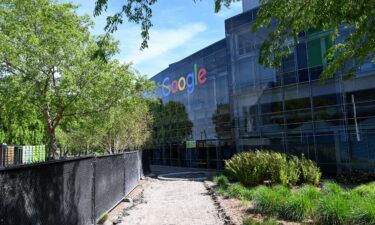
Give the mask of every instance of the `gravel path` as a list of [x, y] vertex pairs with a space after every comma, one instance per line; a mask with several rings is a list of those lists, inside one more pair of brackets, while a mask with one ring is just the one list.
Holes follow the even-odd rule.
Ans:
[[143, 202], [126, 212], [130, 214], [124, 217], [121, 225], [224, 225], [223, 221], [219, 218], [218, 213], [213, 203], [213, 201], [209, 195], [202, 182], [186, 181], [164, 181], [155, 179], [151, 179], [149, 185], [145, 188]]

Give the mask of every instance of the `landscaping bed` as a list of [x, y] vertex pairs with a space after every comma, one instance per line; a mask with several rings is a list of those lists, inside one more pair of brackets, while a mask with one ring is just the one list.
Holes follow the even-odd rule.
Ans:
[[[258, 224], [370, 224], [375, 224], [375, 182], [364, 184], [351, 188], [343, 187], [332, 181], [320, 181], [320, 171], [312, 161], [302, 158], [295, 157], [291, 158], [279, 153], [257, 151], [253, 152], [241, 153], [226, 162], [226, 175], [221, 175], [214, 177], [214, 184], [211, 183], [211, 187], [219, 197], [217, 198], [223, 209], [227, 208], [229, 218], [233, 213], [234, 221], [238, 221], [240, 216], [243, 225]], [[237, 222], [233, 224], [242, 224]]]

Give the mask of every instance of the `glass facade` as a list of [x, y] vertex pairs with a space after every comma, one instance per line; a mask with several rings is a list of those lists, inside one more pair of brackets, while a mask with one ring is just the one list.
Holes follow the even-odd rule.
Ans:
[[[174, 64], [151, 79], [161, 85], [156, 94], [162, 101], [161, 107], [166, 107], [176, 111], [176, 106], [170, 107], [172, 103], [178, 104], [185, 117], [183, 132], [170, 132], [160, 138], [155, 141], [153, 163], [173, 165], [222, 169], [223, 161], [237, 152], [259, 149], [272, 150], [297, 155], [303, 154], [310, 159], [315, 160], [326, 174], [332, 174], [350, 169], [356, 169], [366, 171], [375, 171], [375, 138], [375, 65], [369, 61], [359, 67], [353, 79], [345, 80], [339, 74], [323, 83], [318, 79], [325, 65], [324, 54], [333, 43], [326, 32], [312, 30], [301, 35], [300, 43], [295, 47], [293, 53], [284, 59], [281, 67], [277, 70], [265, 68], [258, 63], [258, 50], [268, 34], [269, 30], [263, 30], [253, 33], [250, 28], [258, 9], [252, 9], [225, 21], [226, 38]], [[198, 81], [194, 87], [194, 91], [182, 90], [184, 82], [180, 77], [186, 77], [186, 83], [192, 82], [194, 74]], [[181, 130], [173, 116], [159, 119], [168, 124], [177, 124], [174, 129]], [[177, 116], [177, 119], [183, 120], [184, 116]], [[175, 138], [178, 133], [184, 134]]]

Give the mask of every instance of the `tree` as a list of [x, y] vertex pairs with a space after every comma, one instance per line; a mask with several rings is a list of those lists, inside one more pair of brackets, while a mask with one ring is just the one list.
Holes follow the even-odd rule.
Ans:
[[89, 28], [92, 24], [88, 16], [79, 16], [74, 12], [75, 6], [71, 4], [60, 4], [45, 0], [26, 1], [20, 0], [3, 0], [0, 4], [0, 77], [9, 90], [8, 97], [18, 99], [29, 107], [39, 111], [45, 126], [51, 152], [54, 158], [58, 149], [56, 137], [56, 130], [63, 120], [72, 120], [86, 116], [95, 116], [95, 114], [109, 110], [123, 100], [127, 95], [135, 94], [129, 88], [130, 84], [134, 82], [135, 76], [123, 76], [123, 73], [118, 73], [113, 69], [121, 69], [129, 73], [129, 65], [122, 65], [110, 59], [117, 51], [117, 43], [109, 36], [100, 46], [101, 57], [94, 57], [99, 48], [97, 43], [100, 38], [90, 35]]
[[143, 146], [150, 137], [151, 131], [150, 126], [152, 123], [152, 117], [149, 111], [149, 102], [153, 99], [145, 98], [142, 94], [152, 89], [151, 84], [144, 76], [133, 76], [138, 73], [125, 67], [125, 65], [117, 64], [112, 64], [112, 73], [124, 79], [134, 80], [131, 82], [127, 82], [128, 86], [123, 90], [127, 90], [122, 99], [114, 106], [108, 110], [97, 113], [93, 116], [74, 118], [66, 118], [62, 123], [58, 131], [58, 137], [59, 143], [64, 151], [64, 155], [71, 154], [90, 153], [94, 152], [99, 153], [116, 153], [128, 149], [132, 149]]
[[[260, 8], [257, 15], [257, 19], [253, 27], [254, 31], [264, 28], [270, 28], [271, 24], [275, 25], [273, 31], [269, 35], [260, 48], [259, 62], [268, 67], [280, 67], [282, 59], [290, 54], [292, 49], [299, 41], [299, 35], [302, 33], [312, 29], [325, 30], [331, 30], [331, 41], [340, 36], [339, 28], [349, 31], [349, 35], [346, 36], [342, 42], [334, 44], [326, 53], [325, 58], [328, 63], [321, 76], [323, 79], [332, 77], [338, 72], [344, 72], [344, 74], [351, 75], [355, 70], [357, 66], [361, 65], [367, 60], [371, 60], [375, 63], [374, 53], [375, 49], [375, 20], [374, 16], [375, 6], [375, 1], [371, 0], [320, 0], [310, 1], [288, 0], [260, 0]], [[112, 32], [116, 30], [118, 25], [123, 22], [123, 15], [127, 16], [130, 22], [142, 23], [142, 33], [143, 40], [141, 49], [147, 47], [148, 33], [151, 26], [152, 6], [157, 1], [153, 0], [127, 0], [121, 11], [113, 16], [108, 17], [107, 22], [106, 31]], [[235, 2], [240, 0], [215, 0], [215, 12], [219, 12], [223, 6], [228, 7]], [[95, 14], [98, 15], [107, 7], [107, 0], [96, 0]], [[353, 67], [345, 71], [341, 71], [350, 59], [355, 61]]]

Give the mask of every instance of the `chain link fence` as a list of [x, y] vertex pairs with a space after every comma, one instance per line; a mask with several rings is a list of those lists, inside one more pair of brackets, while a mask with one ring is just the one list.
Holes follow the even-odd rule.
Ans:
[[142, 172], [142, 151], [135, 151], [120, 154], [98, 157], [89, 157], [65, 160], [29, 165], [21, 165], [17, 167], [4, 168], [0, 169], [0, 225], [54, 225], [58, 224], [65, 225], [86, 225], [93, 224], [116, 205], [137, 186]]

